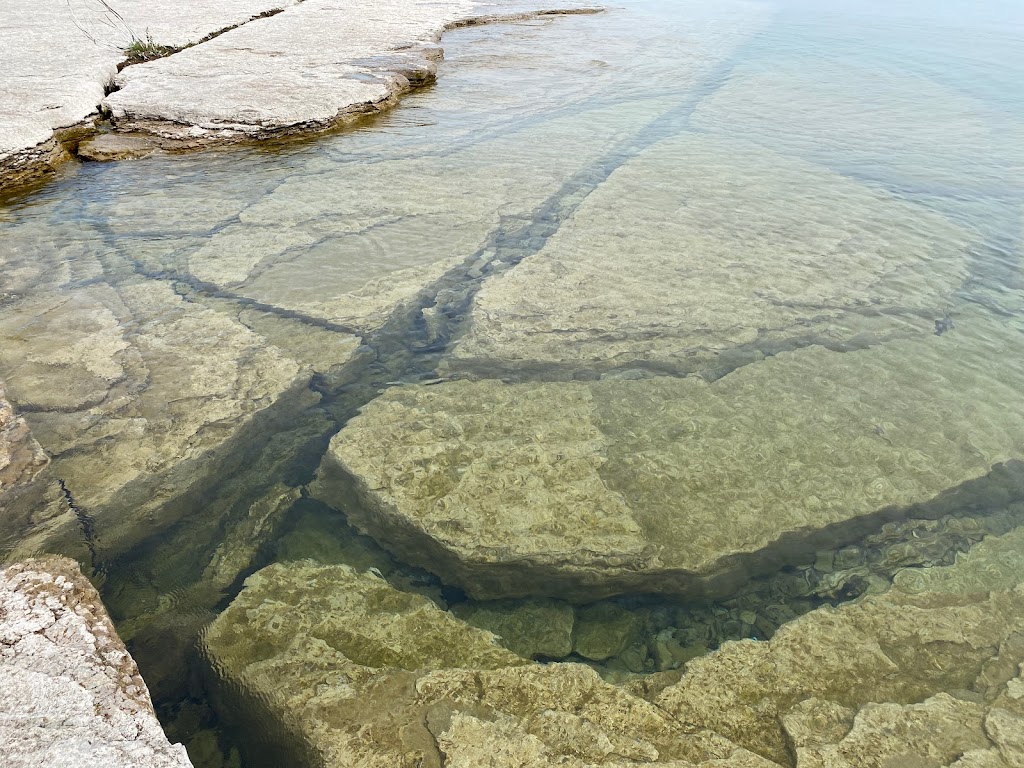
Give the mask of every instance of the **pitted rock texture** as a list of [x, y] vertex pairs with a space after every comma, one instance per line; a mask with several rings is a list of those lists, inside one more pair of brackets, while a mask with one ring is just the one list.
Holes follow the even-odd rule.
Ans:
[[5, 0], [0, 26], [0, 39], [5, 40], [0, 75], [0, 187], [29, 180], [67, 156], [55, 141], [54, 131], [80, 125], [97, 112], [99, 105], [133, 37], [144, 41], [148, 33], [158, 45], [181, 46], [196, 42], [210, 34], [248, 20], [267, 11], [283, 8], [295, 0], [228, 0], [216, 3], [198, 2], [160, 3], [149, 0], [111, 0], [109, 4], [122, 18], [115, 16], [97, 0], [73, 0], [39, 3], [32, 0]]
[[7, 768], [36, 768], [40, 766], [102, 766], [106, 768], [187, 768], [191, 765], [183, 746], [169, 744], [156, 718], [146, 686], [105, 611], [96, 592], [70, 559], [50, 557], [11, 565], [0, 571], [0, 753]]
[[[949, 567], [904, 570], [890, 591], [835, 608], [820, 608], [785, 625], [769, 642], [732, 641], [708, 656], [689, 662], [681, 681], [656, 697], [657, 705], [691, 726], [709, 728], [766, 757], [803, 768], [904, 765], [1013, 766], [1024, 760], [1024, 694], [1019, 675], [1024, 656], [1024, 528], [983, 540]], [[955, 761], [968, 754], [973, 756], [963, 763]]]
[[33, 437], [24, 419], [15, 413], [13, 408], [6, 398], [5, 385], [0, 380], [0, 504], [5, 495], [32, 480], [48, 463], [49, 459]]
[[343, 505], [355, 524], [401, 558], [431, 570], [479, 598], [546, 594], [584, 601], [619, 592], [648, 591], [725, 595], [757, 572], [775, 568], [813, 550], [846, 544], [909, 512], [929, 518], [954, 513], [963, 502], [960, 486], [975, 504], [999, 504], [1020, 490], [1024, 440], [1024, 412], [1006, 407], [1024, 387], [1024, 366], [1012, 359], [992, 368], [993, 354], [1018, 331], [982, 313], [961, 319], [957, 332], [894, 342], [841, 354], [818, 346], [780, 354], [710, 383], [698, 377], [566, 383], [507, 384], [489, 379], [391, 389], [369, 404], [333, 439], [312, 492], [326, 504]]
[[448, 367], [487, 376], [528, 374], [567, 380], [617, 369], [674, 372], [723, 372], [778, 350], [816, 343], [841, 349], [914, 333], [931, 333], [967, 274], [968, 233], [929, 211], [824, 169], [746, 143], [690, 134], [661, 141], [624, 164], [593, 192], [539, 252], [485, 285], [474, 300], [467, 331], [454, 348]]
[[247, 712], [279, 727], [279, 738], [310, 757], [314, 765], [362, 768], [391, 766], [520, 768], [661, 765], [685, 768], [696, 765], [770, 768], [773, 764], [705, 730], [682, 728], [650, 703], [603, 681], [591, 668], [573, 664], [535, 665], [495, 645], [493, 635], [459, 621], [422, 596], [401, 592], [371, 573], [359, 574], [348, 567], [295, 563], [271, 566], [249, 578], [241, 594], [210, 627], [203, 643], [215, 674], [218, 696], [233, 697], [233, 712]]
[[[425, 2], [418, 0], [306, 0], [283, 13], [231, 31], [207, 43], [165, 59], [126, 69], [118, 79], [119, 90], [103, 100], [118, 128], [151, 131], [170, 138], [223, 140], [234, 135], [253, 136], [325, 128], [352, 117], [381, 109], [410, 87], [434, 80], [441, 51], [436, 45], [444, 29], [474, 17], [483, 20], [494, 14], [523, 13], [546, 7], [539, 3], [460, 0]], [[555, 2], [554, 8], [579, 9], [581, 4]]]

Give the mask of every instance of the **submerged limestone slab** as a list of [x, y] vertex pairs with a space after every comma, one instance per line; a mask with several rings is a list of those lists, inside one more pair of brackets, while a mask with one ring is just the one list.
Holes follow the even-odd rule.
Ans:
[[359, 574], [347, 567], [299, 563], [273, 565], [249, 578], [243, 591], [207, 631], [203, 646], [214, 671], [216, 696], [233, 714], [248, 713], [272, 739], [262, 749], [282, 748], [282, 765], [301, 752], [314, 764], [329, 766], [451, 768], [490, 765], [496, 768], [661, 765], [684, 768], [695, 765], [771, 768], [772, 764], [709, 732], [681, 727], [646, 701], [601, 680], [591, 668], [572, 664], [533, 665], [494, 644], [494, 635], [461, 622], [422, 596], [401, 592], [372, 573]]
[[252, 457], [271, 435], [270, 425], [285, 425], [317, 398], [304, 390], [308, 376], [299, 365], [233, 318], [180, 298], [169, 284], [152, 281], [111, 286], [100, 282], [70, 293], [43, 292], [7, 306], [0, 314], [0, 367], [6, 374], [10, 399], [29, 410], [29, 425], [53, 459], [47, 474], [47, 498], [33, 507], [4, 516], [4, 535], [22, 551], [30, 552], [56, 538], [66, 543], [97, 536], [104, 540], [99, 546], [113, 552], [156, 531], [175, 518], [167, 505], [197, 492]]
[[[1009, 578], [1002, 569], [1008, 558], [1019, 564], [1024, 532], [1019, 528], [1003, 536], [986, 539], [950, 567], [905, 570], [901, 575], [916, 582], [915, 591], [907, 592], [899, 577], [893, 590], [835, 608], [822, 607], [787, 624], [768, 642], [746, 641], [727, 643], [718, 651], [689, 663], [680, 682], [662, 691], [655, 703], [688, 724], [715, 730], [762, 755], [781, 760], [795, 752], [797, 766], [908, 765], [911, 758], [929, 756], [929, 765], [950, 766], [963, 752], [993, 752], [968, 765], [1016, 765], [1023, 758], [1024, 714], [1019, 678], [1023, 652], [1024, 569]], [[1001, 738], [988, 742], [983, 734], [993, 735], [992, 720], [1006, 724]]]
[[[201, 242], [179, 266], [199, 281], [257, 302], [365, 333], [380, 328], [401, 306], [413, 304], [436, 282], [477, 255], [481, 265], [497, 259], [490, 241], [501, 228], [527, 224], [530, 216], [580, 171], [600, 162], [607, 149], [626, 142], [672, 106], [669, 99], [651, 99], [640, 103], [593, 108], [586, 122], [575, 116], [558, 116], [446, 152], [361, 160], [291, 176], [238, 213], [238, 221], [229, 223]], [[168, 200], [177, 212], [191, 208], [191, 197]], [[522, 162], [523, 147], [531, 147], [531, 164]]]
[[684, 134], [658, 143], [629, 160], [598, 186], [541, 251], [484, 285], [474, 301], [467, 330], [453, 351], [448, 367], [485, 376], [531, 373], [567, 380], [618, 368], [679, 372], [725, 370], [773, 351], [814, 343], [838, 347], [867, 344], [896, 335], [930, 331], [950, 306], [950, 295], [966, 277], [969, 233], [931, 212], [827, 170], [744, 143]]
[[1024, 411], [1015, 405], [1024, 386], [1024, 365], [999, 351], [1020, 345], [1018, 329], [981, 313], [959, 317], [956, 331], [844, 353], [813, 347], [768, 358], [710, 383], [699, 377], [566, 383], [505, 384], [491, 379], [394, 388], [369, 404], [333, 439], [312, 492], [321, 500], [344, 509], [353, 522], [403, 559], [428, 569], [477, 597], [552, 595], [585, 601], [620, 592], [649, 591], [697, 595], [729, 593], [751, 575], [821, 550], [843, 545], [908, 512], [926, 518], [999, 504], [1020, 491], [1024, 438]]
[[7, 768], [31, 768], [36, 766], [85, 765], [115, 768], [187, 768], [191, 765], [183, 746], [169, 744], [156, 718], [145, 682], [116, 632], [93, 586], [83, 577], [74, 561], [52, 557], [11, 565], [0, 571], [0, 748]]

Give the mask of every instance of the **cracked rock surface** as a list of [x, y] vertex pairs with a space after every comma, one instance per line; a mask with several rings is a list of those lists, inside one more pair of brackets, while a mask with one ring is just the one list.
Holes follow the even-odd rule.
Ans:
[[5, 767], [30, 768], [37, 766], [102, 766], [106, 768], [189, 768], [191, 764], [183, 746], [169, 744], [155, 716], [147, 687], [110, 621], [93, 586], [83, 577], [76, 563], [64, 558], [49, 557], [11, 565], [0, 570], [0, 690], [0, 747]]
[[6, 0], [0, 24], [0, 36], [5, 42], [0, 62], [0, 187], [27, 180], [67, 156], [54, 139], [54, 131], [78, 126], [96, 113], [108, 83], [112, 81], [133, 35], [143, 41], [148, 33], [160, 45], [181, 46], [196, 42], [209, 34], [246, 21], [262, 13], [292, 4], [293, 0], [228, 0], [221, 2], [154, 3], [147, 0], [114, 0], [109, 4], [122, 16], [123, 22], [105, 10], [99, 0], [70, 0], [66, 2], [23, 0]]
[[742, 142], [686, 134], [659, 142], [624, 164], [594, 191], [539, 252], [526, 258], [514, 269], [486, 283], [474, 301], [465, 335], [454, 348], [448, 368], [482, 375], [531, 374], [569, 378], [616, 369], [644, 369], [669, 372], [720, 371], [778, 350], [814, 342], [840, 348], [933, 329], [933, 324], [951, 305], [950, 295], [968, 275], [965, 250], [972, 240], [967, 232], [932, 212], [824, 169]]
[[5, 398], [6, 392], [4, 384], [0, 380], [0, 499], [6, 494], [12, 493], [20, 487], [32, 481], [41, 470], [46, 467], [49, 459], [32, 435], [23, 417], [16, 414], [12, 406]]
[[[436, 44], [445, 28], [465, 19], [548, 8], [543, 3], [459, 0], [424, 2], [420, 0], [306, 0], [279, 15], [231, 31], [207, 43], [174, 56], [126, 70], [118, 80], [120, 89], [103, 100], [118, 128], [147, 130], [171, 138], [223, 140], [234, 135], [264, 135], [285, 131], [306, 131], [324, 128], [350, 117], [381, 109], [410, 87], [433, 80], [441, 53]], [[556, 2], [552, 6], [571, 10], [583, 4]]]

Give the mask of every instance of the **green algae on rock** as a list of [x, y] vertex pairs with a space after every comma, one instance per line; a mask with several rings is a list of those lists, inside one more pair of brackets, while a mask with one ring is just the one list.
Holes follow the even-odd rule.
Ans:
[[743, 367], [718, 381], [665, 377], [633, 381], [509, 384], [488, 380], [392, 389], [371, 403], [333, 439], [312, 492], [325, 503], [344, 507], [353, 522], [403, 559], [432, 571], [478, 598], [548, 594], [584, 602], [615, 593], [646, 591], [711, 596], [729, 594], [754, 573], [768, 571], [816, 550], [847, 544], [902, 516], [941, 517], [969, 504], [993, 508], [1020, 494], [1024, 414], [1010, 407], [1024, 387], [1024, 367], [1011, 358], [992, 365], [992, 353], [1013, 329], [983, 313], [962, 316], [956, 333], [893, 341], [877, 347], [841, 353], [814, 346]]
[[347, 567], [298, 563], [273, 565], [250, 577], [238, 598], [212, 623], [203, 641], [214, 675], [217, 695], [240, 702], [232, 709], [277, 725], [276, 738], [317, 765], [366, 767], [419, 766], [432, 768], [481, 765], [482, 755], [499, 768], [566, 766], [573, 768], [659, 764], [681, 768], [708, 764], [769, 768], [772, 764], [705, 730], [682, 727], [650, 703], [602, 680], [593, 669], [577, 664], [534, 665], [497, 645], [493, 635], [465, 624], [420, 595], [403, 593], [372, 573], [359, 574]]

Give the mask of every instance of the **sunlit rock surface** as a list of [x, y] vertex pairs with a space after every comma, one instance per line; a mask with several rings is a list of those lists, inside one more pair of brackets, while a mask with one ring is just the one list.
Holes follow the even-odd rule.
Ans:
[[259, 14], [291, 4], [294, 0], [227, 0], [223, 2], [158, 3], [147, 0], [109, 0], [110, 11], [100, 0], [68, 0], [64, 2], [35, 2], [31, 0], [5, 0], [0, 26], [0, 39], [5, 40], [0, 77], [0, 185], [23, 181], [65, 156], [54, 141], [54, 130], [76, 127], [96, 112], [125, 55], [123, 51], [134, 39], [145, 41], [148, 34], [159, 45], [178, 46], [194, 43], [213, 32], [244, 22]]
[[191, 766], [183, 746], [169, 744], [155, 716], [147, 687], [110, 621], [94, 588], [82, 575], [74, 561], [51, 557], [8, 566], [0, 571], [0, 752], [7, 768], [34, 768], [38, 766], [103, 766], [107, 768], [185, 768]]
[[117, 79], [120, 89], [103, 100], [118, 128], [149, 130], [173, 138], [222, 140], [232, 134], [265, 135], [273, 132], [314, 130], [381, 108], [411, 87], [433, 80], [441, 50], [436, 46], [444, 29], [463, 19], [552, 7], [574, 9], [583, 5], [572, 0], [553, 0], [549, 7], [539, 2], [448, 0], [427, 3], [410, 0], [348, 0], [341, 2], [307, 0], [280, 14], [226, 33], [216, 39], [166, 59], [127, 70]]
[[232, 711], [264, 712], [264, 729], [278, 723], [271, 736], [303, 751], [317, 764], [332, 766], [476, 766], [485, 764], [503, 768], [530, 766], [626, 766], [655, 763], [683, 768], [698, 764], [761, 768], [773, 765], [705, 730], [683, 728], [651, 704], [601, 680], [593, 670], [581, 665], [534, 665], [497, 646], [492, 635], [459, 621], [422, 596], [401, 592], [371, 573], [359, 574], [346, 567], [295, 563], [271, 566], [249, 578], [241, 594], [207, 631], [204, 642], [222, 696], [238, 696], [246, 708]]
[[689, 725], [710, 728], [763, 755], [783, 761], [790, 753], [799, 767], [911, 765], [1014, 766], [1024, 759], [1024, 708], [1019, 666], [1024, 659], [1024, 586], [1024, 528], [984, 540], [947, 568], [904, 570], [891, 591], [836, 608], [820, 608], [784, 626], [770, 642], [729, 642], [718, 651], [688, 664], [682, 680], [659, 694], [656, 703]]
[[950, 306], [950, 295], [966, 277], [970, 234], [931, 212], [823, 169], [744, 143], [685, 134], [656, 144], [619, 167], [560, 228], [540, 252], [484, 285], [474, 301], [465, 335], [454, 348], [449, 368], [487, 375], [518, 373], [573, 379], [613, 369], [720, 372], [777, 350], [815, 343], [841, 348], [932, 329]]
[[979, 312], [961, 317], [955, 331], [843, 353], [814, 346], [745, 366], [712, 383], [698, 377], [563, 383], [506, 384], [490, 379], [391, 389], [371, 403], [334, 438], [312, 492], [327, 503], [345, 507], [354, 523], [403, 559], [433, 571], [477, 597], [550, 594], [584, 601], [616, 592], [657, 591], [696, 595], [729, 593], [754, 572], [775, 568], [817, 548], [841, 546], [912, 510], [916, 516], [942, 516], [970, 504], [1002, 504], [1020, 485], [1020, 461], [1024, 456], [1024, 412], [1013, 406], [1024, 386], [1024, 366], [996, 352], [1018, 329]]

